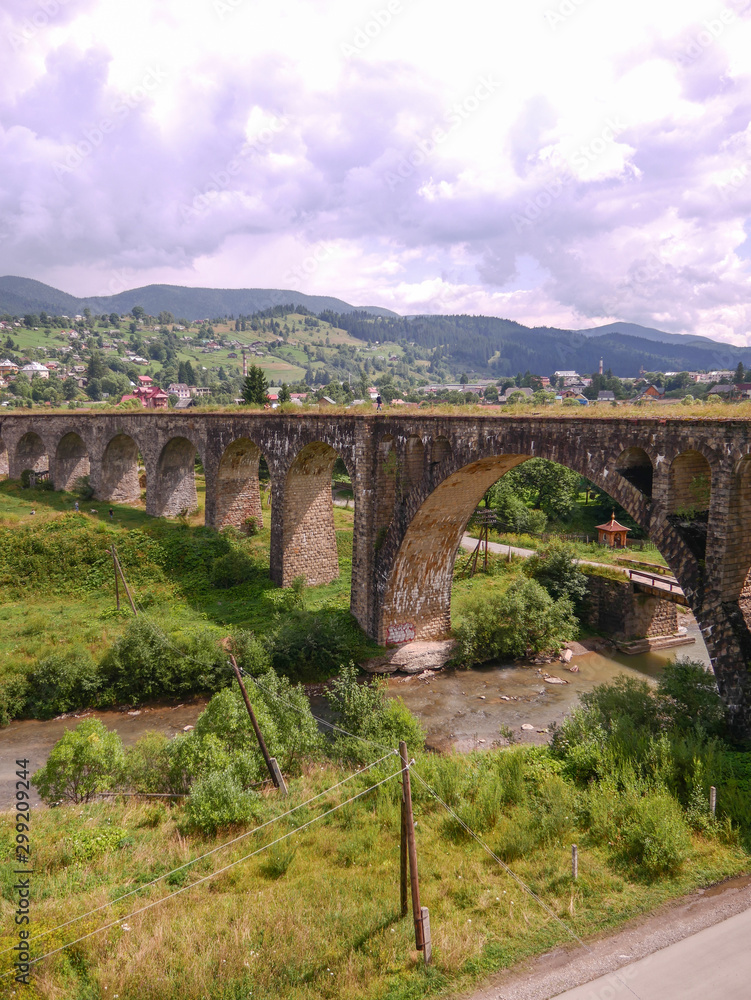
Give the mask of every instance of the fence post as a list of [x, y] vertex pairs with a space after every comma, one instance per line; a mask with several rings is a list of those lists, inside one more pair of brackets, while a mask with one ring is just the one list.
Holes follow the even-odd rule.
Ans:
[[716, 815], [716, 802], [717, 790], [715, 786], [710, 786], [710, 794], [709, 798], [710, 808], [710, 812], [713, 817]]
[[572, 879], [577, 881], [578, 877], [578, 848], [576, 844], [572, 844]]

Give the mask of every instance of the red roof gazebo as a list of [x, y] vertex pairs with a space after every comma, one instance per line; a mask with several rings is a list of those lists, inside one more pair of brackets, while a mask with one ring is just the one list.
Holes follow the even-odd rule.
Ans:
[[610, 522], [602, 525], [596, 526], [598, 533], [598, 543], [614, 548], [625, 548], [627, 544], [627, 534], [631, 529], [621, 524], [615, 520], [615, 516], [613, 511]]

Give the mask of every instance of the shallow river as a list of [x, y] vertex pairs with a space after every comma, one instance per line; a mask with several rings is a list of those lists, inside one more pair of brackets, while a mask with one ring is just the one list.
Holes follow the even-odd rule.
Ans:
[[[569, 665], [556, 662], [540, 667], [500, 666], [458, 671], [448, 669], [424, 680], [418, 677], [392, 678], [389, 682], [389, 695], [402, 697], [410, 709], [420, 718], [428, 733], [428, 745], [436, 749], [456, 748], [462, 750], [486, 748], [501, 741], [500, 728], [508, 725], [518, 741], [543, 742], [549, 738], [545, 731], [553, 720], [560, 721], [575, 705], [581, 693], [620, 674], [656, 678], [666, 661], [682, 654], [709, 664], [708, 653], [693, 619], [688, 632], [697, 639], [696, 643], [659, 653], [631, 657], [615, 653], [590, 653], [574, 657]], [[109, 729], [117, 730], [126, 746], [133, 744], [145, 731], [156, 730], [171, 736], [194, 724], [206, 703], [206, 698], [187, 701], [179, 706], [149, 706], [135, 712], [85, 712], [45, 722], [34, 720], [16, 721], [0, 730], [0, 810], [12, 806], [17, 758], [28, 758], [32, 772], [44, 764], [52, 747], [67, 728], [75, 728], [83, 718], [98, 717]], [[551, 685], [542, 680], [541, 670], [567, 680], [565, 685]], [[328, 715], [325, 699], [313, 698], [315, 713]], [[578, 673], [568, 671], [570, 665], [579, 665]], [[532, 731], [520, 729], [523, 724], [534, 726]]]
[[[541, 666], [489, 666], [467, 670], [444, 670], [427, 679], [394, 677], [389, 682], [390, 693], [402, 697], [410, 710], [420, 718], [428, 734], [427, 742], [430, 747], [443, 750], [452, 747], [464, 751], [505, 743], [500, 734], [501, 727], [508, 727], [519, 742], [545, 742], [549, 737], [546, 731], [552, 722], [560, 722], [578, 702], [579, 695], [602, 683], [611, 681], [620, 674], [640, 678], [657, 678], [667, 661], [683, 656], [702, 661], [708, 668], [711, 663], [695, 619], [686, 617], [689, 622], [688, 635], [696, 639], [694, 643], [659, 652], [633, 656], [611, 652], [590, 652], [573, 658], [568, 665], [557, 661]], [[544, 682], [543, 672], [568, 682], [561, 685]], [[578, 672], [571, 673], [569, 666], [578, 666]], [[525, 724], [533, 727], [532, 731], [520, 729]]]

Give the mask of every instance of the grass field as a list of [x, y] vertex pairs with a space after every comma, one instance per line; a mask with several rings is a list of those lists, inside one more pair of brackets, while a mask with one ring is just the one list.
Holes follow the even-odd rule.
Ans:
[[[544, 747], [461, 757], [418, 757], [416, 769], [481, 835], [547, 905], [543, 910], [452, 818], [416, 777], [413, 782], [422, 904], [430, 909], [435, 964], [427, 971], [414, 947], [412, 920], [399, 913], [399, 784], [394, 780], [304, 830], [302, 825], [397, 770], [388, 761], [292, 816], [171, 876], [169, 872], [227, 841], [237, 830], [209, 839], [185, 831], [183, 807], [124, 800], [35, 811], [31, 817], [34, 860], [34, 932], [37, 936], [166, 874], [165, 880], [62, 930], [50, 933], [33, 946], [33, 955], [41, 955], [115, 920], [115, 925], [42, 963], [24, 995], [32, 998], [150, 1000], [359, 998], [405, 1000], [457, 991], [530, 955], [607, 930], [678, 895], [748, 869], [748, 856], [741, 847], [718, 836], [693, 834], [685, 861], [671, 876], [648, 879], [620, 864], [614, 852], [583, 820], [587, 795], [561, 779]], [[288, 800], [266, 791], [258, 800], [257, 822], [265, 822], [345, 778], [350, 771], [323, 764], [292, 781]], [[541, 828], [524, 848], [518, 838], [534, 806]], [[10, 914], [13, 878], [6, 864], [2, 877], [2, 912]], [[13, 825], [6, 813], [0, 824], [0, 849], [7, 858]], [[579, 880], [571, 881], [570, 843], [579, 843]], [[219, 874], [221, 868], [287, 835], [287, 839]], [[0, 948], [14, 944], [13, 922], [4, 920]], [[519, 774], [525, 789], [512, 792], [500, 775]], [[130, 917], [133, 910], [164, 899], [159, 905]], [[190, 889], [190, 885], [215, 872], [216, 876]], [[7, 969], [7, 954], [0, 956], [0, 970]]]

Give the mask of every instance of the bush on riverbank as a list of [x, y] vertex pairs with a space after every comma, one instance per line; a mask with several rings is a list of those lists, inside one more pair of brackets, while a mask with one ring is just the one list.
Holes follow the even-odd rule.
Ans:
[[504, 660], [521, 658], [529, 652], [554, 652], [578, 634], [578, 626], [571, 601], [564, 597], [554, 600], [542, 586], [533, 579], [515, 580], [506, 590], [498, 588], [472, 594], [463, 602], [460, 620], [455, 629], [457, 644], [456, 661], [468, 665], [497, 659]]

